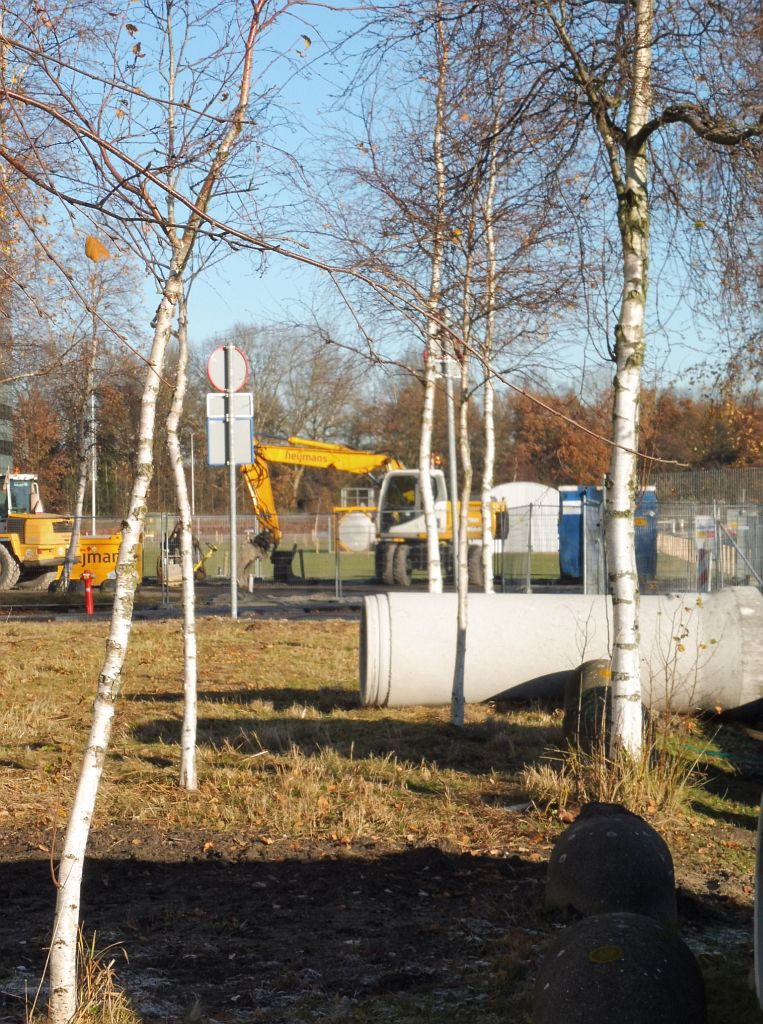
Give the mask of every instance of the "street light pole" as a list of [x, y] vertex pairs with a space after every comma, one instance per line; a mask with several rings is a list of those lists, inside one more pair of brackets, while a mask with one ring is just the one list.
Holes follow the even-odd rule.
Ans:
[[191, 510], [192, 516], [195, 516], [195, 469], [194, 446], [194, 434], [191, 430], [190, 435], [190, 448], [191, 470]]
[[229, 482], [230, 547], [231, 593], [231, 618], [235, 620], [238, 616], [237, 583], [237, 545], [236, 489], [235, 430], [233, 376], [233, 361], [236, 350], [233, 344], [225, 345], [225, 388], [227, 455]]
[[97, 468], [96, 427], [96, 398], [94, 387], [90, 395], [90, 444], [91, 466], [91, 531], [94, 536], [96, 532], [96, 502]]

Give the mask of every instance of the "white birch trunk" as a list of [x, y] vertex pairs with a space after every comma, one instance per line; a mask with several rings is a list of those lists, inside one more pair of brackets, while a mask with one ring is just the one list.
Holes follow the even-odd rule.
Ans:
[[484, 364], [486, 375], [484, 389], [483, 422], [485, 445], [484, 465], [480, 491], [482, 522], [482, 556], [485, 593], [494, 593], [494, 539], [492, 527], [491, 495], [494, 481], [495, 447], [494, 410], [494, 385], [489, 354]]
[[[496, 297], [496, 246], [493, 214], [497, 175], [497, 161], [496, 144], [493, 140], [488, 169], [488, 181], [484, 207], [486, 246], [485, 305], [485, 329], [483, 347], [483, 364], [485, 376], [483, 412], [483, 423], [485, 443], [485, 452], [480, 494], [482, 521], [482, 557], [485, 594], [494, 592], [492, 515], [490, 499], [494, 481], [495, 451], [494, 406], [494, 380], [492, 370], [492, 360]], [[501, 118], [496, 118], [493, 127], [493, 136], [497, 137]], [[504, 95], [500, 90], [499, 99]]]
[[[180, 545], [182, 588], [184, 669], [184, 689], [183, 722], [181, 732], [181, 760], [179, 782], [182, 789], [197, 790], [196, 747], [197, 725], [197, 645], [195, 625], [195, 595], [193, 557], [193, 525], [178, 430], [187, 384], [188, 349], [186, 293], [181, 287], [178, 297], [178, 362], [174, 394], [167, 420], [167, 444], [174, 478], [180, 527]], [[172, 6], [168, 3], [166, 11], [168, 106], [168, 181], [174, 187], [176, 183], [176, 175], [173, 163], [175, 148], [175, 93], [177, 69], [172, 16]], [[168, 233], [174, 247], [178, 246], [175, 197], [170, 194], [167, 199]]]
[[469, 212], [467, 231], [466, 255], [463, 276], [461, 330], [463, 342], [460, 365], [458, 437], [461, 472], [461, 486], [458, 525], [457, 615], [457, 637], [451, 705], [451, 719], [453, 726], [463, 726], [465, 701], [464, 688], [468, 616], [469, 560], [469, 507], [473, 477], [469, 431], [469, 354], [471, 346], [471, 307], [478, 197], [475, 193]]
[[49, 1017], [52, 1024], [68, 1024], [77, 1012], [77, 943], [84, 858], [100, 780], [104, 766], [132, 623], [132, 610], [137, 582], [137, 554], [142, 535], [148, 490], [153, 470], [153, 449], [156, 403], [175, 308], [182, 290], [182, 276], [215, 187], [235, 141], [241, 133], [249, 100], [253, 50], [264, 0], [259, 0], [254, 4], [244, 48], [237, 106], [197, 193], [194, 213], [189, 217], [180, 240], [173, 245], [173, 259], [154, 322], [154, 333], [141, 409], [137, 455], [137, 469], [130, 500], [129, 514], [125, 518], [116, 569], [116, 592], [105, 660], [100, 674], [91, 728], [71, 809], [59, 867], [57, 901], [50, 955], [50, 986]]
[[465, 665], [467, 649], [468, 603], [469, 572], [468, 567], [469, 533], [468, 529], [469, 505], [473, 475], [468, 419], [469, 397], [468, 359], [464, 357], [461, 363], [459, 422], [459, 453], [462, 475], [458, 529], [459, 533], [458, 555], [459, 559], [458, 583], [456, 655], [451, 705], [451, 719], [453, 726], [463, 726], [465, 701], [464, 690]]
[[432, 490], [431, 475], [432, 440], [434, 413], [436, 371], [437, 359], [432, 350], [428, 348], [425, 369], [425, 388], [422, 412], [419, 454], [419, 485], [426, 526], [427, 544], [428, 589], [430, 593], [441, 593], [443, 588], [438, 529]]
[[441, 306], [442, 268], [444, 248], [444, 225], [446, 194], [446, 171], [443, 150], [444, 141], [447, 70], [449, 53], [441, 18], [441, 4], [438, 3], [437, 39], [436, 44], [438, 73], [435, 101], [435, 119], [433, 135], [433, 157], [435, 172], [435, 219], [432, 243], [430, 288], [427, 306], [427, 360], [425, 370], [425, 388], [419, 454], [420, 489], [427, 536], [428, 590], [432, 593], [441, 593], [443, 587], [438, 530], [431, 485], [431, 459], [437, 365], [442, 355], [440, 336], [442, 311]]
[[167, 444], [174, 477], [180, 525], [180, 549], [182, 572], [183, 643], [184, 651], [184, 710], [181, 737], [180, 787], [190, 790], [197, 790], [196, 747], [197, 721], [197, 642], [195, 624], [195, 595], [193, 553], [193, 526], [187, 484], [178, 434], [178, 430], [187, 384], [188, 347], [187, 340], [187, 312], [185, 296], [181, 291], [178, 302], [178, 334], [179, 354], [175, 390], [170, 412], [167, 419]]
[[105, 658], [99, 679], [90, 732], [84, 754], [59, 864], [57, 901], [50, 957], [50, 991], [49, 1014], [52, 1024], [67, 1024], [77, 1011], [77, 945], [82, 874], [86, 847], [110, 737], [116, 702], [121, 688], [121, 676], [131, 630], [134, 595], [138, 583], [137, 558], [146, 510], [146, 500], [153, 469], [153, 444], [156, 403], [166, 347], [179, 288], [179, 279], [176, 275], [168, 281], [158, 312], [146, 383], [142, 400], [137, 455], [138, 468], [132, 490], [128, 515], [124, 521], [116, 571], [116, 593]]
[[638, 479], [636, 452], [638, 447], [641, 374], [645, 348], [644, 329], [649, 247], [648, 173], [645, 143], [636, 148], [628, 144], [649, 119], [651, 104], [651, 58], [652, 0], [636, 0], [636, 41], [626, 143], [624, 180], [618, 190], [618, 220], [623, 250], [623, 297], [616, 331], [613, 424], [614, 446], [607, 489], [606, 526], [608, 568], [613, 600], [612, 715], [611, 746], [637, 756], [642, 747], [642, 724], [639, 649], [639, 587], [636, 563], [634, 517]]

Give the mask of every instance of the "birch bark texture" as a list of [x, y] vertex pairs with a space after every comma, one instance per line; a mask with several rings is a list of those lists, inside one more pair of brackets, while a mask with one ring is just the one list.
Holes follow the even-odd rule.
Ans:
[[[99, 322], [97, 311], [104, 289], [103, 280], [94, 269], [90, 274], [91, 330], [86, 364], [85, 384], [82, 400], [80, 421], [78, 425], [78, 471], [72, 530], [61, 579], [62, 590], [68, 590], [71, 578], [71, 571], [77, 560], [77, 552], [82, 531], [82, 522], [89, 467], [93, 464], [92, 446], [95, 442], [95, 425], [92, 420], [95, 403], [95, 375], [99, 344], [98, 330]], [[97, 262], [111, 257], [109, 251], [102, 245], [93, 249], [86, 243], [85, 250], [87, 258]]]
[[500, 128], [500, 113], [503, 91], [499, 89], [496, 106], [496, 116], [492, 126], [492, 136], [489, 148], [486, 190], [483, 207], [483, 214], [485, 234], [485, 279], [484, 292], [485, 322], [481, 353], [484, 376], [483, 419], [484, 441], [485, 448], [480, 493], [482, 524], [482, 562], [485, 593], [494, 593], [493, 542], [491, 503], [491, 494], [494, 483], [495, 461], [495, 388], [493, 370], [493, 345], [495, 325], [497, 253], [495, 231], [494, 210], [498, 171], [497, 160], [497, 140]]
[[[617, 194], [618, 218], [623, 259], [623, 286], [620, 312], [615, 331], [615, 364], [613, 415], [613, 448], [607, 489], [605, 523], [609, 579], [613, 602], [612, 703], [611, 743], [638, 757], [642, 746], [642, 724], [639, 646], [640, 642], [639, 585], [635, 547], [635, 512], [638, 484], [638, 451], [641, 377], [645, 351], [644, 328], [648, 280], [649, 238], [648, 171], [646, 141], [637, 141], [651, 114], [652, 0], [635, 0], [636, 23], [632, 81], [625, 144], [625, 171], [622, 175], [615, 161], [616, 150], [611, 146], [613, 179]], [[604, 144], [612, 146], [608, 134]]]
[[185, 789], [195, 791], [198, 787], [196, 759], [197, 715], [197, 651], [193, 546], [193, 525], [187, 483], [178, 431], [187, 385], [188, 349], [188, 322], [186, 296], [182, 291], [178, 301], [178, 360], [173, 399], [167, 421], [167, 444], [174, 478], [178, 512], [182, 583], [182, 618], [184, 663], [183, 680], [184, 697], [181, 736], [181, 759], [179, 785]]
[[648, 167], [645, 140], [641, 133], [651, 113], [651, 68], [652, 0], [634, 0], [635, 27], [628, 94], [627, 126], [624, 135], [617, 131], [610, 116], [609, 103], [595, 74], [588, 68], [576, 46], [562, 14], [548, 8], [560, 40], [575, 69], [575, 77], [590, 106], [594, 124], [605, 153], [617, 201], [617, 218], [622, 255], [623, 285], [613, 351], [615, 366], [613, 412], [613, 447], [607, 486], [605, 529], [609, 581], [613, 602], [612, 683], [613, 712], [610, 745], [637, 757], [642, 747], [641, 689], [639, 655], [639, 586], [635, 550], [635, 511], [638, 476], [637, 460], [641, 377], [645, 347], [644, 333], [649, 247]]
[[105, 657], [99, 677], [89, 736], [84, 753], [58, 868], [58, 889], [50, 957], [50, 987], [49, 1016], [52, 1024], [67, 1024], [77, 1012], [77, 955], [82, 873], [86, 848], [121, 684], [121, 676], [131, 631], [134, 596], [138, 581], [137, 561], [153, 464], [153, 441], [156, 404], [166, 348], [179, 288], [179, 278], [176, 271], [168, 279], [157, 313], [154, 337], [141, 408], [137, 454], [138, 467], [131, 494], [129, 512], [124, 522], [116, 569], [116, 591]]
[[435, 176], [435, 203], [431, 257], [430, 287], [427, 301], [425, 387], [422, 411], [419, 456], [419, 473], [421, 497], [426, 526], [428, 587], [430, 593], [442, 593], [443, 586], [438, 527], [434, 506], [431, 477], [432, 447], [437, 367], [442, 359], [442, 281], [445, 240], [444, 236], [447, 196], [447, 188], [444, 149], [445, 144], [448, 64], [450, 51], [448, 38], [445, 29], [442, 3], [437, 0], [435, 21], [435, 46], [437, 69], [432, 147], [432, 153]]

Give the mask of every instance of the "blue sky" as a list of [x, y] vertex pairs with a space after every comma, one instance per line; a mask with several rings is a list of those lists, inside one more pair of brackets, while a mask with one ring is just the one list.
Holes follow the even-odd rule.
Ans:
[[[315, 297], [328, 294], [319, 272], [282, 258], [271, 257], [265, 273], [260, 272], [257, 256], [238, 251], [206, 271], [194, 284], [189, 303], [191, 340], [200, 351], [212, 350], [214, 338], [237, 324], [267, 324], [303, 320]], [[302, 35], [310, 35], [308, 77], [296, 76], [285, 78], [280, 100], [295, 116], [285, 118], [280, 144], [291, 152], [314, 156], [313, 133], [306, 126], [313, 126], [318, 137], [322, 126], [338, 115], [331, 109], [339, 75], [333, 55], [328, 54], [328, 46], [351, 22], [347, 15], [315, 8], [310, 13], [313, 24], [308, 26], [297, 19], [287, 18], [280, 23], [269, 42], [272, 54], [291, 54], [303, 46]], [[701, 356], [705, 343], [700, 341], [681, 295], [671, 293], [673, 276], [669, 273], [660, 281], [653, 279], [649, 290], [652, 306], [660, 295], [660, 309], [665, 329], [651, 335], [651, 364], [680, 378]], [[566, 346], [570, 369], [584, 361], [573, 340]], [[587, 357], [590, 367], [601, 366], [602, 360], [589, 350]], [[345, 325], [347, 336], [352, 332], [349, 316]], [[319, 259], [323, 254], [313, 248], [312, 253]], [[269, 72], [279, 69], [277, 63]], [[286, 64], [279, 65], [286, 73]]]
[[[313, 134], [307, 126], [315, 126], [318, 133], [323, 122], [342, 118], [333, 108], [340, 73], [329, 50], [335, 41], [353, 25], [351, 17], [340, 10], [326, 10], [319, 7], [303, 9], [295, 7], [292, 13], [280, 19], [267, 39], [269, 53], [276, 55], [285, 53], [290, 56], [291, 68], [283, 61], [269, 67], [268, 82], [280, 74], [283, 80], [278, 102], [287, 113], [281, 136], [275, 141], [291, 154], [311, 153]], [[318, 272], [284, 258], [272, 257], [264, 273], [260, 271], [257, 255], [244, 252], [228, 254], [221, 263], [205, 272], [194, 284], [189, 304], [189, 329], [192, 340], [198, 343], [225, 331], [238, 323], [271, 323], [299, 319], [305, 302], [309, 303], [319, 282]], [[291, 74], [292, 67], [305, 59], [305, 74]], [[351, 11], [353, 0], [341, 0], [333, 6]], [[304, 36], [310, 37], [310, 47], [305, 49]]]

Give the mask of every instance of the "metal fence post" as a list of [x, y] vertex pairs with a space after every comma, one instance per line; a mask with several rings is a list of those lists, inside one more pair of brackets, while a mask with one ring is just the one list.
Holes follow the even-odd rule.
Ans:
[[587, 519], [587, 507], [585, 493], [581, 497], [582, 548], [581, 552], [583, 576], [583, 594], [589, 594], [588, 585], [589, 581], [588, 576], [588, 537], [587, 532], [588, 528]]
[[168, 547], [169, 535], [169, 514], [164, 512], [160, 514], [160, 560], [162, 580], [161, 595], [161, 605], [166, 607], [169, 603], [169, 583], [168, 579], [169, 567], [169, 551]]
[[335, 554], [335, 598], [339, 600], [342, 596], [341, 557], [338, 533], [338, 515], [335, 513], [332, 517], [332, 529], [330, 532], [330, 537], [333, 533], [333, 539]]

